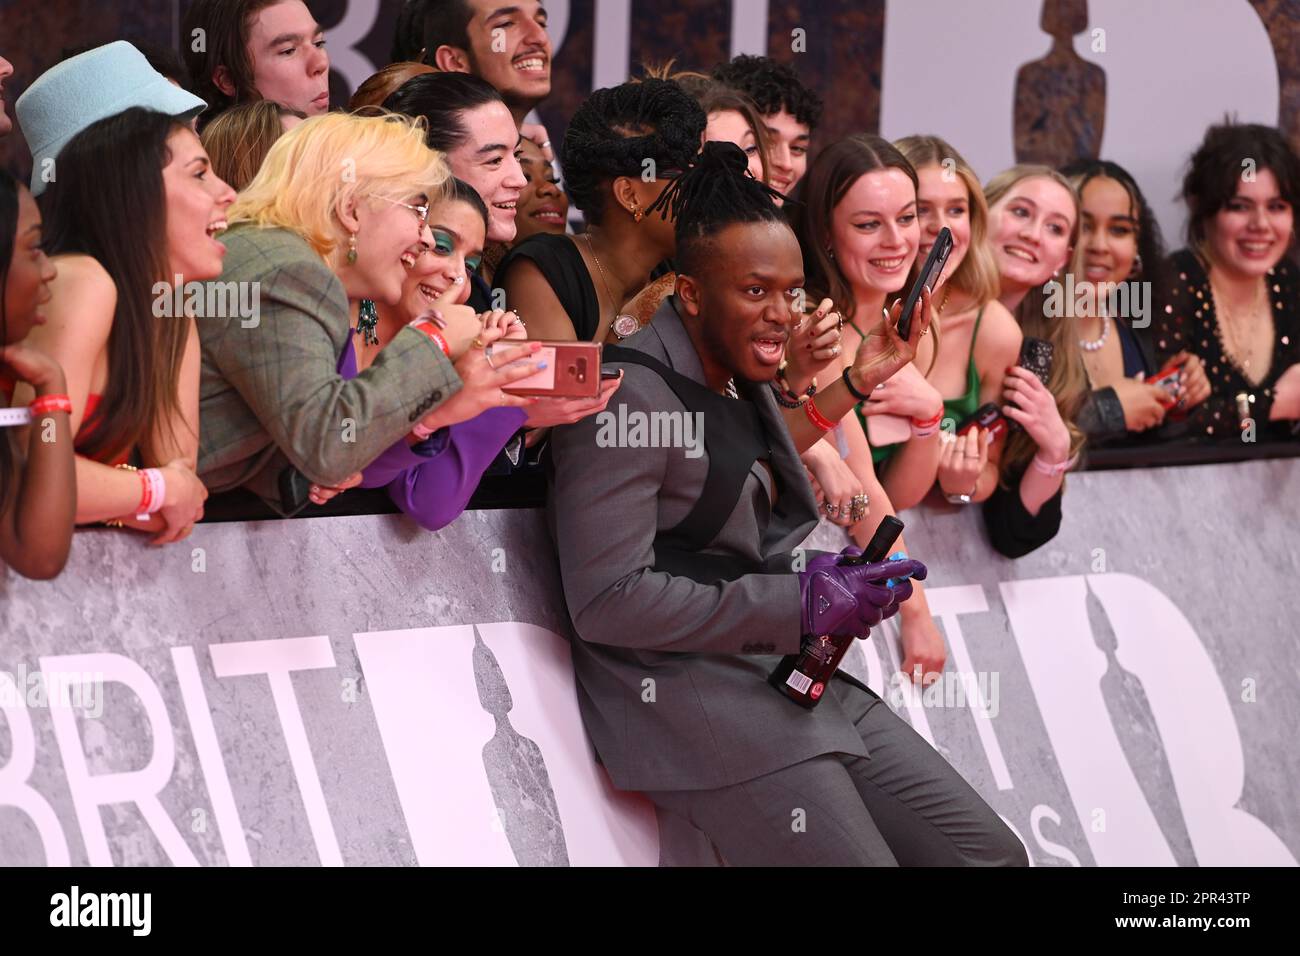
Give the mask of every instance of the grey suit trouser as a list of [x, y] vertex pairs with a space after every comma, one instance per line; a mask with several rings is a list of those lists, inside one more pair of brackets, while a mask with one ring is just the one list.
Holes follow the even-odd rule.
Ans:
[[951, 765], [879, 698], [840, 680], [834, 690], [870, 753], [869, 759], [834, 752], [737, 784], [713, 790], [646, 792], [659, 811], [663, 865], [717, 863], [702, 840], [691, 841], [692, 827], [700, 830], [728, 865], [911, 866], [1025, 866], [1029, 863], [1022, 843]]

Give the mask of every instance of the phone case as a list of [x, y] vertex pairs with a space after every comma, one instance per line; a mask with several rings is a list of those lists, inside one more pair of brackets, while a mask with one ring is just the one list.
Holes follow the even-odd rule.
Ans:
[[908, 441], [911, 437], [911, 425], [909, 419], [899, 416], [880, 414], [876, 415], [865, 416], [868, 440], [873, 448], [879, 448], [898, 443]]
[[523, 396], [594, 398], [600, 394], [602, 344], [587, 342], [545, 342], [532, 358], [546, 361], [548, 367], [503, 388], [507, 393]]
[[1019, 361], [1019, 365], [1034, 374], [1046, 386], [1050, 377], [1053, 358], [1053, 347], [1050, 342], [1038, 338], [1026, 337], [1023, 342]]

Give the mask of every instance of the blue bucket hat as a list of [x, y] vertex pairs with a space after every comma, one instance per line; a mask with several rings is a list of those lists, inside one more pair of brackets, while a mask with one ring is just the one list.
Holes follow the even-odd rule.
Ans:
[[74, 136], [95, 122], [133, 107], [144, 107], [187, 120], [207, 106], [202, 99], [174, 85], [151, 67], [142, 53], [126, 41], [115, 41], [60, 62], [38, 77], [15, 103], [15, 112], [33, 156], [31, 192], [39, 196], [48, 183], [43, 175], [47, 160], [53, 160]]

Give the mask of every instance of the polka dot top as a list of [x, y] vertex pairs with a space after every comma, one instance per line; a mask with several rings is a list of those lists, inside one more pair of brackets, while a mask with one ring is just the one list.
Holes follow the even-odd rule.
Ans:
[[1244, 394], [1249, 416], [1254, 419], [1259, 441], [1287, 437], [1291, 429], [1286, 422], [1268, 422], [1273, 396], [1273, 386], [1287, 368], [1300, 361], [1300, 278], [1294, 265], [1286, 257], [1266, 275], [1275, 329], [1275, 345], [1267, 377], [1258, 385], [1251, 383], [1233, 361], [1226, 356], [1207, 273], [1192, 251], [1185, 249], [1171, 255], [1168, 272], [1170, 287], [1166, 292], [1163, 308], [1152, 318], [1152, 338], [1161, 365], [1174, 354], [1185, 349], [1202, 359], [1212, 391], [1210, 397], [1187, 416], [1191, 433], [1210, 440], [1241, 440], [1241, 415], [1238, 396]]

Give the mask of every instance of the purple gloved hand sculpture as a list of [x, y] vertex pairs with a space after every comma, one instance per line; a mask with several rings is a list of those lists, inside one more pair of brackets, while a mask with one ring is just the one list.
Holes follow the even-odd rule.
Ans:
[[809, 563], [818, 565], [799, 573], [801, 596], [801, 624], [805, 635], [866, 636], [871, 628], [897, 612], [900, 604], [912, 596], [911, 580], [903, 580], [890, 587], [884, 583], [889, 579], [906, 575], [923, 581], [928, 573], [925, 564], [915, 560], [884, 561], [863, 565], [827, 564], [818, 557]]

